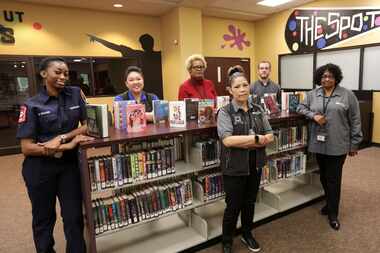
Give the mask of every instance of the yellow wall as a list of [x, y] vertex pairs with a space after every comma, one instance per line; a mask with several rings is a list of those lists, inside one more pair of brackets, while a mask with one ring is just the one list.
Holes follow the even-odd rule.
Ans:
[[161, 18], [162, 36], [162, 62], [163, 80], [163, 84], [164, 98], [168, 100], [176, 100], [178, 95], [177, 88], [182, 80], [180, 75], [178, 75], [178, 68], [183, 67], [180, 65], [181, 53], [179, 42], [179, 37], [180, 32], [179, 23], [179, 13], [178, 9], [177, 9], [170, 12]]
[[[156, 17], [139, 16], [122, 14], [111, 12], [101, 12], [79, 9], [17, 3], [9, 1], [2, 1], [1, 7], [5, 10], [24, 11], [23, 23], [15, 22], [8, 22], [4, 21], [3, 17], [0, 17], [1, 24], [5, 25], [14, 29], [16, 41], [15, 45], [8, 45], [0, 44], [0, 54], [37, 55], [68, 55], [91, 56], [120, 56], [120, 53], [107, 48], [97, 43], [91, 43], [85, 33], [90, 33], [118, 44], [123, 44], [135, 49], [142, 49], [138, 40], [140, 35], [147, 33], [151, 34], [155, 41], [155, 50], [160, 50], [160, 19]], [[32, 27], [34, 22], [38, 22], [42, 24], [42, 30], [36, 30]]]
[[[255, 46], [255, 63], [260, 60], [266, 59], [272, 62], [272, 79], [278, 82], [278, 55], [281, 54], [290, 53], [285, 41], [284, 33], [287, 20], [293, 9], [291, 9], [272, 16], [271, 17], [261, 21], [255, 22], [255, 32], [254, 36]], [[326, 7], [330, 8], [339, 7], [375, 7], [380, 8], [380, 0], [369, 0], [365, 1], [357, 0], [348, 0], [344, 1], [338, 0], [320, 0], [298, 8], [309, 7]], [[375, 29], [363, 35], [338, 44], [329, 48], [334, 48], [358, 45], [373, 43], [380, 43], [380, 29]], [[380, 94], [376, 93], [374, 97], [373, 111], [375, 116], [372, 141], [380, 144]]]
[[[203, 54], [208, 57], [231, 57], [250, 58], [251, 62], [251, 75], [254, 76], [254, 62], [255, 52], [254, 50], [255, 46], [254, 39], [255, 27], [253, 22], [243, 21], [239, 21], [235, 20], [218, 18], [203, 16], [202, 22], [203, 38]], [[223, 34], [230, 34], [228, 27], [229, 25], [233, 25], [238, 28], [243, 32], [246, 33], [246, 40], [250, 41], [250, 46], [246, 48], [245, 46], [243, 50], [239, 50], [236, 46], [232, 48], [223, 40]], [[221, 46], [223, 45], [227, 45], [223, 48]]]
[[[291, 53], [286, 44], [284, 33], [287, 20], [293, 9], [291, 9], [279, 13], [260, 21], [255, 22], [254, 46], [255, 54], [255, 66], [260, 60], [267, 59], [272, 63], [272, 79], [278, 82], [278, 55], [281, 54]], [[368, 0], [364, 1], [360, 0], [348, 0], [344, 1], [340, 0], [321, 0], [302, 6], [297, 7], [300, 8], [326, 7], [330, 8], [339, 7], [339, 8], [346, 7], [348, 8], [353, 7], [380, 7], [380, 0]], [[340, 43], [332, 48], [342, 47], [380, 42], [380, 29], [376, 29], [369, 32], [367, 32], [365, 36], [361, 36]]]

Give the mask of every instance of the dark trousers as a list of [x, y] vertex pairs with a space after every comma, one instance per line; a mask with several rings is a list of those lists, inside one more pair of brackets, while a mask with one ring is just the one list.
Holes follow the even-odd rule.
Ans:
[[226, 194], [226, 207], [223, 218], [222, 236], [223, 244], [232, 244], [233, 239], [239, 214], [241, 212], [241, 220], [243, 236], [251, 233], [253, 226], [253, 219], [254, 215], [256, 198], [260, 183], [262, 169], [256, 170], [254, 168], [248, 176], [229, 176], [225, 175], [223, 176], [224, 190]]
[[86, 252], [85, 242], [83, 235], [83, 227], [82, 198], [79, 169], [76, 162], [64, 162], [57, 160], [47, 158], [35, 157], [31, 158], [29, 157], [24, 161], [23, 170], [23, 175], [27, 188], [32, 207], [32, 214], [33, 218], [32, 222], [33, 236], [37, 253], [43, 252], [49, 253], [54, 252], [54, 243], [53, 232], [56, 220], [56, 197], [59, 200], [64, 227], [64, 231], [67, 243], [66, 248], [66, 253], [82, 253]]
[[337, 218], [339, 213], [339, 205], [341, 192], [342, 170], [346, 157], [346, 155], [334, 156], [327, 155], [321, 154], [316, 154], [316, 158], [320, 169], [320, 180], [324, 190], [326, 196], [327, 204], [328, 216], [331, 221]]

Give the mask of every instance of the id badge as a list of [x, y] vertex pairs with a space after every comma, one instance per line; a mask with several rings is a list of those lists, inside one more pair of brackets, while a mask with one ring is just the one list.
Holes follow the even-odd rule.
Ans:
[[317, 131], [317, 135], [316, 137], [318, 138], [316, 138], [318, 142], [325, 142], [327, 141], [327, 137], [328, 137], [327, 133], [325, 129], [319, 129], [321, 130]]

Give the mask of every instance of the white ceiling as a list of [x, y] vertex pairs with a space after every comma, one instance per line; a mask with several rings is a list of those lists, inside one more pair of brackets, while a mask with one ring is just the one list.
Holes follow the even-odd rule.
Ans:
[[[173, 8], [181, 6], [198, 8], [202, 10], [203, 15], [218, 17], [252, 21], [264, 18], [274, 13], [291, 8], [293, 8], [314, 1], [312, 0], [294, 0], [290, 2], [274, 8], [262, 6], [255, 4], [261, 0], [15, 0], [18, 2], [23, 2], [27, 3], [48, 5], [69, 7], [89, 9], [105, 11], [109, 11], [156, 16], [161, 16], [168, 12]], [[113, 3], [120, 3], [124, 5], [122, 8], [114, 8]]]

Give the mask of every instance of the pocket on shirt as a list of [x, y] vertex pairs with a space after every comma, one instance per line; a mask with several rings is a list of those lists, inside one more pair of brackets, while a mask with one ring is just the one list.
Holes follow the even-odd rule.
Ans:
[[40, 114], [39, 119], [41, 130], [44, 133], [54, 133], [58, 132], [58, 115], [57, 115], [54, 113], [48, 113], [50, 114], [41, 115]]
[[72, 106], [66, 109], [65, 112], [68, 115], [69, 119], [69, 120], [74, 121], [79, 121], [80, 117], [80, 115], [81, 109], [79, 105], [75, 106]]

